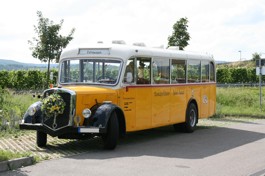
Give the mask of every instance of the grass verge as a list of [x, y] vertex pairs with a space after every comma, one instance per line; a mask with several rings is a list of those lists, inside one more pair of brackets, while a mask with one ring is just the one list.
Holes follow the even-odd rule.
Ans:
[[15, 152], [15, 153], [10, 151], [2, 150], [0, 150], [0, 162], [9, 160], [19, 158], [32, 156], [33, 155], [29, 152], [27, 153], [23, 153]]
[[[260, 108], [260, 103], [259, 88], [257, 87], [237, 87], [233, 88], [230, 87], [226, 88], [217, 88], [217, 104], [216, 108], [217, 116], [244, 116], [261, 117], [265, 117], [265, 106], [262, 106], [261, 110]], [[262, 101], [264, 105], [265, 102], [265, 96], [262, 96]], [[262, 94], [265, 95], [265, 91], [262, 90]]]
[[201, 129], [206, 129], [218, 127], [224, 127], [238, 123], [243, 123], [248, 124], [255, 123], [255, 121], [262, 119], [258, 117], [253, 117], [245, 116], [247, 117], [237, 116], [212, 116], [214, 117], [204, 119], [200, 119], [198, 124], [198, 128]]

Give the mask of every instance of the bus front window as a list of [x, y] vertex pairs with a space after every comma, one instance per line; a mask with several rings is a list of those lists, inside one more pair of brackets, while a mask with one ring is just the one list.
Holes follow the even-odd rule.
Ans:
[[95, 84], [108, 84], [112, 85], [117, 83], [118, 81], [121, 65], [121, 61], [117, 60], [103, 59], [83, 59], [81, 60], [67, 60], [62, 62], [60, 68], [60, 83], [65, 84], [74, 83], [78, 83], [80, 84], [84, 83]]

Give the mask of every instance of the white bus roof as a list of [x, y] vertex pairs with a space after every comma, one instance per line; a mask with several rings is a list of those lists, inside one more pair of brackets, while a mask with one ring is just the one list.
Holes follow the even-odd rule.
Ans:
[[214, 60], [212, 56], [208, 54], [203, 54], [192, 52], [177, 50], [154, 48], [135, 46], [124, 45], [116, 44], [108, 45], [102, 44], [98, 44], [96, 45], [87, 47], [83, 47], [65, 50], [61, 55], [60, 60], [64, 59], [77, 58], [103, 57], [120, 58], [124, 60], [134, 56], [139, 57], [156, 57], [178, 59], [192, 59], [207, 60], [214, 61]]

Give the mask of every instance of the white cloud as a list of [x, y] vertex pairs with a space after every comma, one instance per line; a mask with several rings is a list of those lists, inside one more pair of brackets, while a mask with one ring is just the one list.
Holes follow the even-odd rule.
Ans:
[[251, 59], [251, 55], [255, 52], [265, 52], [265, 33], [261, 30], [265, 28], [265, 0], [259, 0], [246, 1], [240, 0], [220, 0], [216, 1], [206, 0], [188, 0], [184, 1], [178, 0], [110, 0], [106, 1], [90, 0], [28, 0], [24, 1], [16, 0], [3, 1], [0, 8], [1, 21], [0, 19], [0, 58], [5, 59], [13, 59], [17, 60], [22, 59], [26, 62], [37, 62], [31, 55], [27, 41], [36, 35], [32, 26], [37, 24], [37, 10], [42, 11], [44, 16], [52, 20], [57, 23], [64, 19], [62, 34], [67, 35], [73, 27], [76, 28], [74, 39], [70, 44], [71, 47], [76, 46], [82, 43], [88, 43], [100, 41], [108, 41], [122, 39], [128, 43], [139, 42], [143, 42], [150, 46], [167, 45], [167, 37], [171, 34], [173, 24], [182, 17], [187, 17], [189, 21], [189, 26], [188, 30], [191, 36], [190, 45], [185, 49], [212, 53], [217, 60], [239, 60], [239, 50], [242, 50], [242, 58]]

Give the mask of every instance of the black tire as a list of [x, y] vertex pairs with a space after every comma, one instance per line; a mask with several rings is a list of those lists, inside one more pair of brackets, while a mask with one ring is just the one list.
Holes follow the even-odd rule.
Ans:
[[188, 133], [190, 133], [194, 132], [195, 129], [198, 121], [198, 113], [196, 105], [193, 103], [191, 103], [191, 105], [190, 103], [186, 112], [186, 123], [185, 121], [183, 128], [184, 126], [184, 131]]
[[196, 128], [197, 123], [198, 119], [198, 112], [195, 104], [194, 103], [190, 103], [188, 107], [186, 113], [186, 119], [184, 123], [176, 124], [173, 125], [175, 131], [180, 132], [193, 133]]
[[47, 143], [47, 134], [43, 132], [37, 131], [36, 136], [36, 142], [38, 147], [45, 147]]
[[114, 112], [112, 112], [111, 116], [108, 123], [107, 129], [107, 133], [102, 136], [104, 147], [106, 149], [111, 150], [115, 149], [116, 146], [118, 142], [119, 136], [119, 125], [116, 113]]

